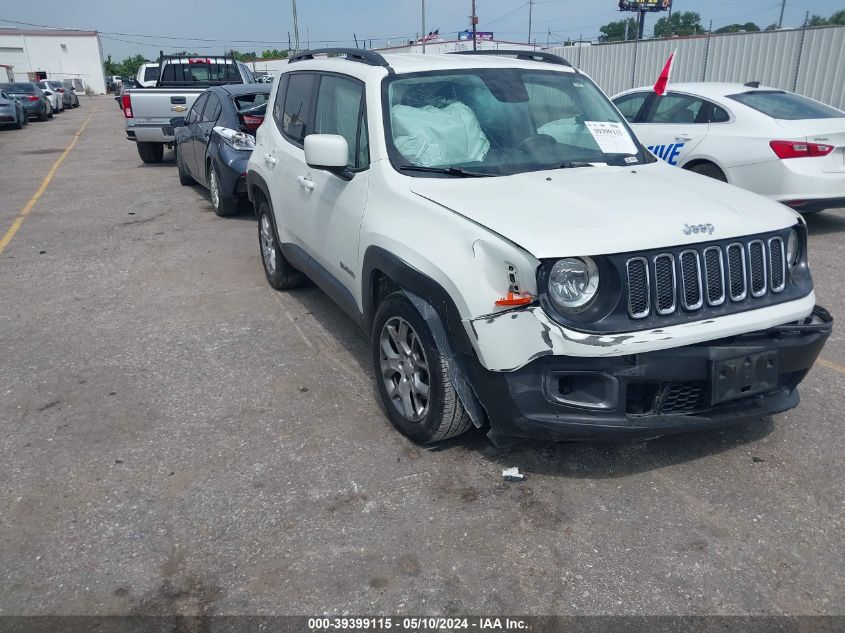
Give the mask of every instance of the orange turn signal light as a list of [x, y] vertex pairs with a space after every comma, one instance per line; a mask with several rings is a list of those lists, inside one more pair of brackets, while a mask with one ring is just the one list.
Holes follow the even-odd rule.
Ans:
[[534, 301], [534, 297], [527, 295], [516, 294], [512, 292], [509, 292], [506, 297], [502, 297], [495, 301], [495, 306], [510, 307], [528, 305]]

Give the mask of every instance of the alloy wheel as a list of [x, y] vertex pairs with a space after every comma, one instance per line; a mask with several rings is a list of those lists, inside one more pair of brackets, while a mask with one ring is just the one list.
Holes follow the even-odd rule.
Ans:
[[385, 322], [380, 335], [380, 367], [383, 381], [389, 398], [396, 409], [409, 422], [421, 422], [428, 411], [430, 400], [430, 376], [428, 364], [420, 338], [408, 321], [400, 317], [392, 317]]
[[211, 167], [209, 179], [210, 191], [212, 202], [215, 208], [219, 208], [220, 203], [220, 199], [219, 188], [216, 175], [214, 169]]
[[262, 255], [265, 268], [270, 275], [275, 274], [277, 264], [275, 243], [272, 226], [268, 216], [265, 214], [261, 216], [260, 229], [260, 242]]

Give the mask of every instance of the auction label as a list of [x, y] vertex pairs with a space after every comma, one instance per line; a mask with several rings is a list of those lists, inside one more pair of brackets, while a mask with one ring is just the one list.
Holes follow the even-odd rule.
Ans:
[[585, 121], [584, 124], [590, 132], [602, 152], [610, 154], [636, 154], [637, 150], [636, 146], [628, 132], [621, 123], [615, 122], [603, 122]]
[[436, 617], [432, 616], [408, 617], [385, 616], [387, 617], [317, 617], [308, 619], [308, 631], [336, 631], [340, 630], [361, 631], [376, 631], [391, 630], [407, 632], [446, 631], [485, 631], [493, 633], [509, 631], [526, 631], [531, 630], [526, 620], [519, 618], [497, 617]]

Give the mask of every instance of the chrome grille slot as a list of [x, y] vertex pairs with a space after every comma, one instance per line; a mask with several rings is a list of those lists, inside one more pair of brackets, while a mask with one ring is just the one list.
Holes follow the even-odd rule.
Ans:
[[683, 307], [687, 310], [696, 310], [701, 308], [703, 304], [702, 295], [702, 287], [701, 270], [698, 252], [694, 250], [685, 250], [680, 255], [682, 289], [681, 297]]
[[767, 285], [767, 276], [765, 250], [764, 243], [760, 240], [754, 240], [748, 243], [750, 282], [751, 293], [753, 297], [761, 297], [766, 293]]
[[769, 240], [768, 244], [769, 250], [769, 262], [770, 280], [771, 292], [778, 293], [784, 290], [785, 286], [785, 257], [783, 240], [778, 236]]
[[746, 258], [743, 245], [739, 243], [733, 243], [727, 246], [728, 280], [729, 294], [732, 300], [736, 302], [744, 300], [747, 295], [747, 279], [745, 263]]
[[722, 250], [718, 247], [713, 246], [705, 249], [703, 253], [704, 265], [704, 284], [706, 291], [707, 305], [714, 306], [722, 305], [725, 301], [726, 297], [724, 275], [724, 260]]
[[636, 257], [628, 260], [626, 265], [628, 285], [628, 307], [629, 315], [635, 319], [640, 319], [648, 316], [650, 309], [650, 296], [648, 262], [644, 257]]
[[670, 254], [661, 254], [654, 257], [655, 279], [655, 309], [659, 315], [667, 315], [673, 313], [676, 308], [677, 282], [675, 268], [675, 263], [674, 256]]

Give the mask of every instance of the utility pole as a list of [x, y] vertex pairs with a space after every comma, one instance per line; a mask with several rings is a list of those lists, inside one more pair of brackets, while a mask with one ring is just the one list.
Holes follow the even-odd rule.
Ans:
[[638, 41], [643, 39], [645, 23], [645, 18], [646, 12], [641, 10], [639, 13], [638, 36]]
[[778, 29], [782, 28], [784, 14], [786, 2], [786, 0], [782, 0], [782, 2], [778, 24]]
[[528, 32], [528, 43], [531, 44], [532, 26], [532, 18], [533, 0], [528, 0], [529, 11]]
[[471, 18], [472, 28], [473, 50], [477, 50], [476, 36], [477, 34], [477, 25], [478, 19], [476, 15], [476, 0], [472, 0], [472, 13]]
[[299, 37], [298, 24], [296, 4], [296, 0], [292, 0], [292, 17], [293, 21], [294, 33], [295, 53], [300, 51], [300, 41]]
[[425, 54], [426, 31], [425, 22], [425, 0], [421, 0], [421, 8], [422, 30], [422, 53]]

